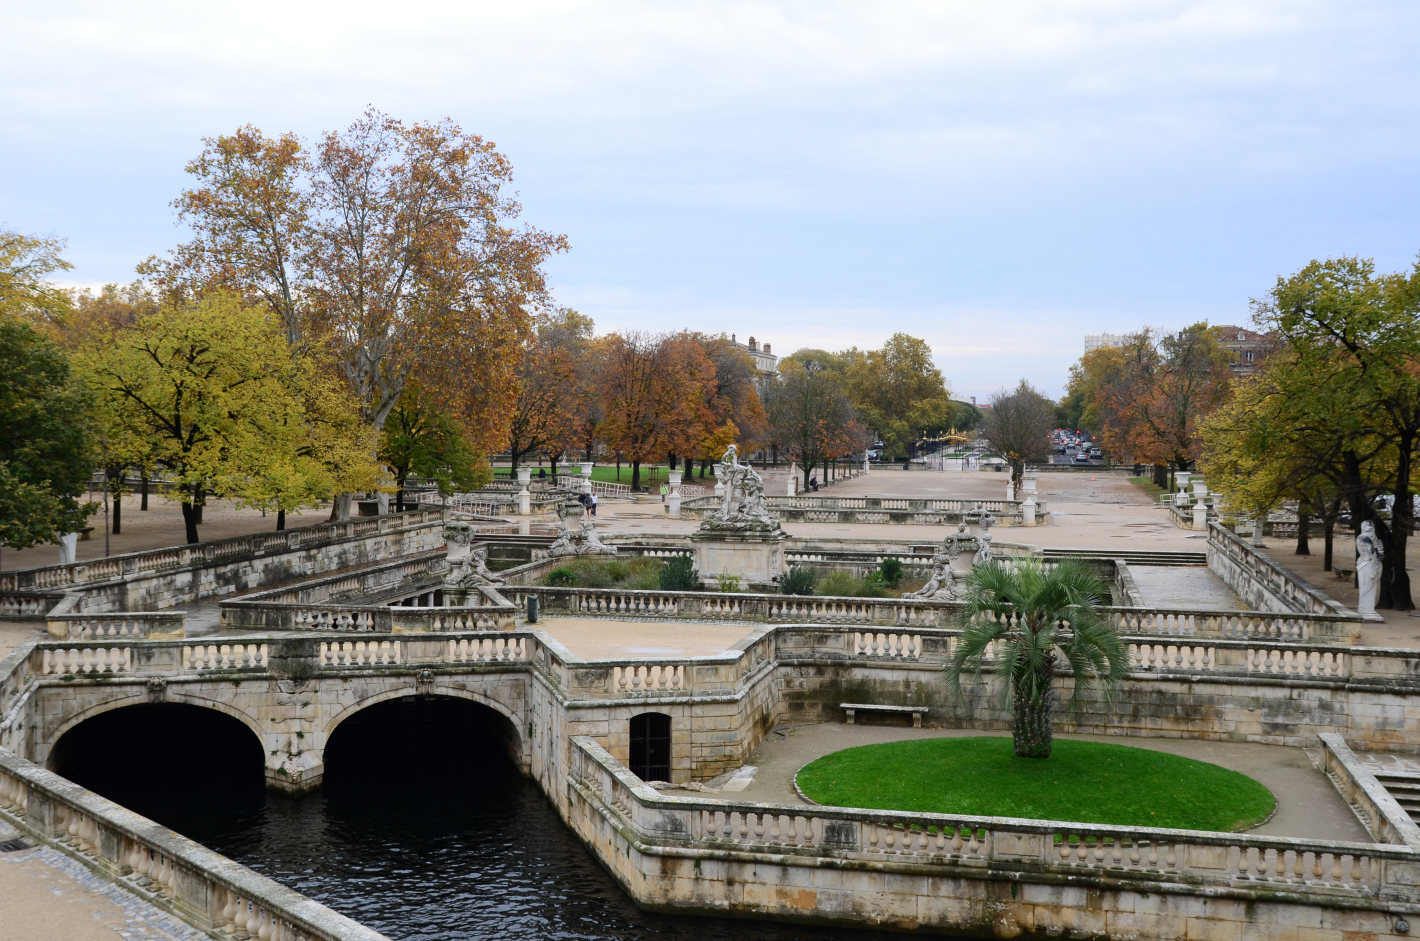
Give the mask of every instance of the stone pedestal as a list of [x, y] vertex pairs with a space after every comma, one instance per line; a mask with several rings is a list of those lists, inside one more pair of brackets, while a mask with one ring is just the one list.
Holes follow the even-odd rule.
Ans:
[[680, 489], [682, 481], [683, 470], [676, 469], [668, 471], [669, 485], [669, 514], [676, 519], [681, 517], [681, 502], [682, 498]]
[[1008, 481], [1006, 492], [1006, 501], [1013, 501], [1016, 499], [1015, 492], [1014, 481]]
[[518, 498], [519, 515], [530, 515], [530, 468], [519, 468], [518, 473], [518, 480], [520, 487]]
[[722, 573], [737, 575], [746, 583], [769, 583], [784, 573], [784, 544], [788, 537], [782, 530], [777, 532], [752, 532], [738, 533], [716, 532], [697, 532], [690, 536], [694, 552], [695, 566], [703, 580]]
[[592, 493], [591, 479], [594, 462], [580, 462], [582, 481], [582, 492], [587, 493]]
[[1206, 504], [1200, 499], [1194, 505], [1192, 509], [1192, 528], [1197, 531], [1206, 531], [1208, 514]]
[[1022, 521], [1024, 526], [1035, 526], [1037, 523], [1037, 504], [1035, 500], [1035, 494], [1027, 491], [1025, 495], [1026, 499], [1022, 504]]

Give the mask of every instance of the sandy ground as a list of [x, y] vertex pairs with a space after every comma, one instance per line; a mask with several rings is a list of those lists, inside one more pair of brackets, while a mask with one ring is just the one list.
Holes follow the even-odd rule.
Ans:
[[[1185, 739], [1082, 735], [1056, 735], [1061, 738], [1097, 741], [1153, 749], [1213, 763], [1255, 778], [1278, 797], [1278, 810], [1272, 819], [1250, 833], [1298, 838], [1371, 842], [1371, 838], [1329, 779], [1317, 769], [1304, 749], [1248, 743], [1229, 743]], [[777, 803], [804, 804], [792, 786], [795, 773], [808, 762], [827, 754], [855, 746], [919, 738], [958, 737], [983, 734], [972, 730], [915, 729], [901, 726], [824, 723], [781, 728], [754, 752], [745, 764], [758, 768], [751, 783], [738, 793], [723, 793], [726, 798]], [[688, 796], [697, 792], [674, 790], [666, 792]]]
[[[171, 917], [120, 887], [95, 876], [55, 849], [31, 848], [0, 854], [0, 941], [187, 941], [207, 936]], [[18, 836], [16, 831], [0, 823], [0, 841]]]
[[[139, 499], [135, 496], [125, 498], [122, 519], [122, 534], [109, 536], [109, 554], [116, 555], [143, 550], [184, 544], [186, 540], [180, 504], [161, 496], [150, 495], [148, 512], [138, 510]], [[250, 509], [236, 510], [231, 501], [219, 500], [208, 504], [204, 510], [204, 521], [199, 527], [200, 538], [206, 541], [275, 530], [275, 514], [263, 517], [260, 511]], [[58, 545], [42, 545], [24, 550], [6, 549], [0, 553], [0, 570], [6, 571], [59, 564]], [[103, 558], [105, 554], [103, 514], [101, 510], [88, 521], [95, 528], [89, 539], [77, 542], [77, 559], [82, 560]], [[287, 513], [287, 525], [291, 528], [324, 522], [331, 512], [326, 508]]]

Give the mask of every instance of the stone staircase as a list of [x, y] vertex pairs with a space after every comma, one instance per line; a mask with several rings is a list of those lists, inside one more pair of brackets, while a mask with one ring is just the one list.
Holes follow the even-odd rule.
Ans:
[[1121, 559], [1131, 565], [1160, 566], [1202, 566], [1207, 564], [1206, 552], [1198, 551], [1171, 551], [1137, 550], [1047, 548], [1042, 551], [1045, 560], [1058, 560], [1070, 558], [1088, 559], [1093, 558]]

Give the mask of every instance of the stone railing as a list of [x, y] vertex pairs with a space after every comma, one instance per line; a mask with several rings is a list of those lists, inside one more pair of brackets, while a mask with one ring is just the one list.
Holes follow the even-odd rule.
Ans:
[[1365, 821], [1373, 836], [1383, 842], [1404, 845], [1420, 851], [1420, 829], [1409, 814], [1356, 756], [1340, 735], [1333, 733], [1322, 733], [1319, 737], [1323, 746], [1322, 769], [1335, 783], [1342, 794]]
[[0, 595], [0, 619], [13, 620], [44, 620], [50, 611], [62, 602], [66, 596], [61, 592], [23, 591], [2, 591]]
[[205, 564], [237, 562], [262, 556], [310, 548], [367, 536], [432, 525], [442, 521], [442, 512], [437, 509], [423, 509], [403, 513], [250, 535], [215, 541], [136, 552], [99, 559], [17, 571], [0, 575], [0, 591], [11, 592], [30, 589], [74, 588], [136, 575], [182, 569]]
[[0, 750], [0, 819], [38, 842], [55, 847], [93, 871], [162, 910], [171, 913], [204, 932], [223, 938], [259, 938], [274, 941], [383, 941], [384, 936], [280, 884], [27, 761]]
[[1357, 617], [1356, 613], [1335, 601], [1294, 573], [1257, 551], [1244, 540], [1217, 522], [1210, 522], [1208, 529], [1208, 567], [1217, 575], [1245, 602], [1260, 610], [1305, 612], [1312, 614]]
[[[910, 875], [891, 891], [922, 894], [921, 903], [891, 906], [910, 912], [941, 911], [957, 880], [987, 878], [1058, 885], [1215, 899], [1219, 896], [1322, 904], [1411, 902], [1420, 876], [1420, 854], [1407, 847], [1068, 822], [665, 797], [643, 784], [590, 737], [573, 737], [570, 783], [591, 812], [572, 818], [622, 884], [632, 888], [655, 885], [657, 905], [675, 907], [682, 892], [702, 898], [708, 889], [687, 873], [683, 881], [675, 869], [706, 858], [744, 863], [736, 878], [735, 899], [763, 899], [759, 913], [813, 916], [812, 903], [801, 911], [781, 910], [793, 887], [808, 884], [826, 867], [871, 876], [834, 883], [841, 888], [881, 893], [884, 874]], [[628, 844], [647, 857], [647, 872], [633, 873]]]
[[[520, 610], [525, 610], [528, 595], [538, 595], [544, 612], [583, 615], [688, 618], [894, 626], [948, 627], [955, 625], [963, 607], [961, 603], [894, 598], [875, 599], [740, 593], [686, 592], [509, 586], [502, 592]], [[1102, 607], [1100, 612], [1119, 632], [1130, 635], [1349, 644], [1359, 639], [1359, 618], [1266, 612], [1205, 611], [1150, 607]]]
[[[918, 525], [945, 525], [975, 518], [980, 510], [989, 510], [1003, 526], [1023, 523], [1022, 503], [1016, 501], [986, 500], [917, 499], [880, 496], [863, 496], [843, 497], [802, 495], [798, 496], [769, 496], [764, 499], [774, 515], [786, 522], [884, 523]], [[712, 495], [685, 500], [682, 504], [682, 515], [688, 518], [703, 518], [719, 509], [720, 499]], [[1036, 510], [1037, 522], [1048, 518], [1045, 503], [1038, 503]]]
[[243, 603], [262, 602], [289, 604], [314, 604], [336, 601], [349, 596], [361, 596], [362, 600], [372, 594], [397, 594], [401, 588], [431, 580], [449, 570], [445, 550], [435, 550], [412, 557], [362, 568], [356, 572], [304, 580], [298, 583], [249, 594], [242, 599]]
[[440, 632], [474, 630], [506, 630], [515, 627], [516, 611], [508, 604], [460, 606], [417, 607], [397, 605], [350, 605], [310, 603], [306, 604], [235, 600], [219, 604], [222, 627], [227, 628], [297, 631], [349, 631], [382, 633], [396, 631]]

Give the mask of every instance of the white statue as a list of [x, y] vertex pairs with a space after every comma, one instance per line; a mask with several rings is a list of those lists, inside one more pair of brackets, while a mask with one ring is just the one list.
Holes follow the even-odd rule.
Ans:
[[705, 520], [701, 526], [701, 531], [763, 532], [776, 533], [782, 531], [778, 519], [771, 514], [765, 500], [763, 480], [753, 468], [737, 461], [737, 446], [730, 444], [717, 466], [717, 479], [723, 487], [720, 510]]
[[979, 538], [979, 548], [973, 560], [973, 566], [988, 564], [993, 561], [991, 546], [991, 535], [984, 531]]
[[1375, 609], [1379, 594], [1384, 548], [1376, 533], [1373, 521], [1367, 521], [1361, 523], [1361, 530], [1355, 540], [1356, 573], [1359, 591], [1358, 612], [1365, 618], [1372, 620], [1381, 620]]
[[607, 555], [616, 554], [617, 549], [601, 542], [591, 519], [585, 519], [579, 530], [573, 530], [564, 522], [557, 522], [557, 537], [547, 550], [547, 557]]

